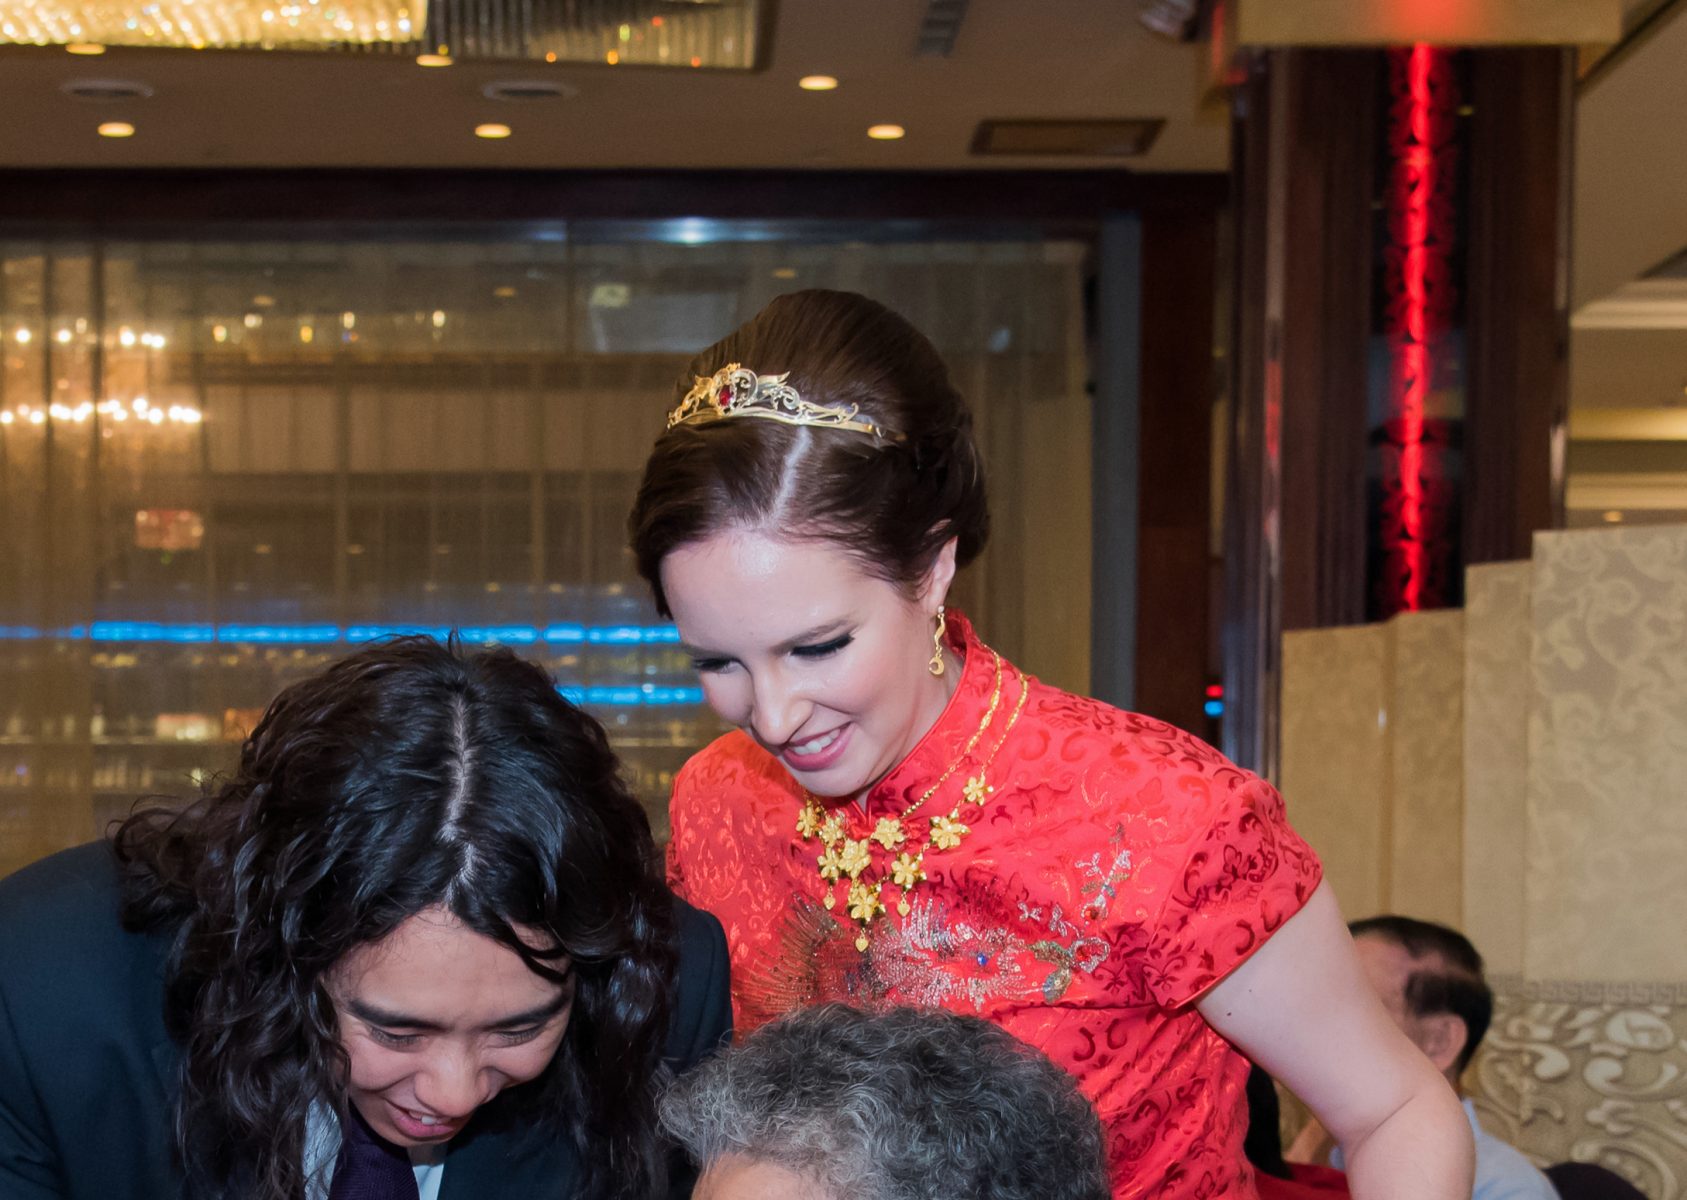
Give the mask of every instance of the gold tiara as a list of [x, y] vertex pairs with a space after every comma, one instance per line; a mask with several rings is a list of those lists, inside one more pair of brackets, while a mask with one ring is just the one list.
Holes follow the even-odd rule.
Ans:
[[709, 377], [695, 377], [694, 386], [668, 417], [667, 429], [680, 424], [703, 424], [739, 417], [755, 417], [792, 425], [834, 428], [864, 433], [886, 441], [901, 442], [904, 436], [861, 417], [859, 405], [822, 406], [803, 399], [787, 382], [788, 374], [761, 376], [733, 362]]

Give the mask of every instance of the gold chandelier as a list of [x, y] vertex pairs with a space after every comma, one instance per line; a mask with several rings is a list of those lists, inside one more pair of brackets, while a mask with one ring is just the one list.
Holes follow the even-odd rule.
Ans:
[[41, 46], [83, 44], [160, 47], [289, 49], [413, 42], [420, 37], [425, 20], [426, 0], [147, 0], [139, 3], [116, 0], [0, 0], [0, 42]]
[[0, 46], [169, 48], [357, 51], [398, 55], [425, 54], [457, 60], [522, 60], [744, 70], [756, 67], [765, 16], [765, 0], [0, 0]]

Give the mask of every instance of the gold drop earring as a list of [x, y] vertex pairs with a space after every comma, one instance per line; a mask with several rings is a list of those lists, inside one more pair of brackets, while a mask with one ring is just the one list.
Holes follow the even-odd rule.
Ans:
[[940, 605], [936, 613], [936, 626], [934, 636], [934, 652], [928, 663], [928, 670], [933, 677], [940, 677], [944, 675], [946, 668], [943, 643], [946, 629], [945, 607]]

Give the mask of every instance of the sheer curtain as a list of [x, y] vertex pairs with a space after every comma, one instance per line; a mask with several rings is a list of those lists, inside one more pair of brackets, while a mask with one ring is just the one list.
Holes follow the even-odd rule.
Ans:
[[0, 873], [98, 833], [144, 794], [183, 799], [232, 763], [240, 740], [275, 691], [367, 639], [402, 629], [459, 630], [471, 642], [504, 643], [534, 657], [608, 726], [661, 833], [671, 772], [720, 728], [633, 574], [622, 528], [637, 476], [684, 360], [783, 291], [813, 286], [859, 289], [902, 311], [936, 340], [977, 409], [997, 518], [991, 550], [956, 593], [995, 644], [1033, 671], [1080, 690], [1088, 680], [1089, 414], [1082, 346], [1081, 247], [1073, 243], [815, 240], [812, 229], [764, 227], [754, 240], [713, 240], [688, 229], [663, 239], [578, 225], [542, 238], [310, 240], [92, 242], [0, 239], [0, 858]]

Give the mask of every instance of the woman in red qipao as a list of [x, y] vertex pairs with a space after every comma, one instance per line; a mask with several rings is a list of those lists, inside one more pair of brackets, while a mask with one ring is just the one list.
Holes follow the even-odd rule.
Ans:
[[986, 495], [969, 413], [932, 345], [903, 319], [859, 295], [813, 291], [786, 295], [697, 359], [649, 461], [629, 525], [640, 569], [695, 660], [709, 704], [737, 729], [697, 754], [680, 773], [671, 802], [670, 881], [682, 896], [720, 917], [728, 933], [740, 1032], [814, 1001], [941, 1006], [991, 1019], [1073, 1072], [1103, 1117], [1117, 1197], [1256, 1197], [1244, 1152], [1246, 1053], [1293, 1089], [1346, 1146], [1354, 1196], [1449, 1200], [1470, 1195], [1471, 1139], [1456, 1097], [1388, 1019], [1364, 981], [1314, 854], [1288, 825], [1276, 791], [1185, 732], [1043, 685], [1000, 656], [943, 600], [956, 570], [981, 552], [988, 526]]

